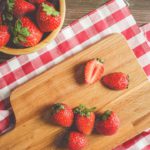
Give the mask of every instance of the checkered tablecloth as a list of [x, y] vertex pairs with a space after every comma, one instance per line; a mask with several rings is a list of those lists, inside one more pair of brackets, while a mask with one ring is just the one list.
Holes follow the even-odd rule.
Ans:
[[[150, 23], [140, 28], [137, 26], [136, 22], [125, 3], [123, 0], [111, 0], [101, 7], [97, 9], [66, 27], [59, 33], [55, 40], [48, 44], [45, 48], [41, 49], [37, 52], [27, 55], [17, 56], [11, 59], [0, 65], [0, 132], [3, 133], [10, 129], [12, 123], [10, 120], [10, 111], [9, 97], [10, 93], [14, 88], [23, 83], [43, 72], [62, 61], [80, 51], [81, 51], [88, 46], [98, 41], [105, 36], [114, 33], [122, 33], [127, 40], [129, 45], [133, 52], [136, 56], [139, 63], [147, 75], [148, 79], [150, 79], [150, 48], [148, 44], [150, 44]], [[148, 130], [142, 133], [133, 139], [123, 144], [114, 150], [122, 150], [126, 149], [131, 150], [150, 150], [150, 131]]]

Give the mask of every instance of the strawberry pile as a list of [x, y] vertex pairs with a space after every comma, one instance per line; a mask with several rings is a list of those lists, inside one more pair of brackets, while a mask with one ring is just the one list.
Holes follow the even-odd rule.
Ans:
[[[73, 109], [67, 105], [62, 103], [56, 103], [58, 104], [54, 104], [51, 108], [51, 121], [56, 124], [65, 127], [72, 127], [68, 137], [67, 144], [68, 149], [71, 150], [81, 150], [85, 148], [88, 142], [86, 136], [91, 134], [93, 132], [93, 128], [99, 134], [101, 134], [109, 136], [115, 134], [118, 130], [120, 125], [120, 121], [116, 113], [112, 111], [108, 110], [102, 113], [95, 114], [94, 110], [96, 109], [95, 107], [91, 108], [88, 108], [83, 105], [79, 105], [79, 106]], [[103, 77], [104, 71], [104, 63], [105, 62], [98, 58], [97, 59], [93, 59], [88, 61], [85, 66], [84, 71], [84, 73], [85, 83], [89, 85], [93, 84], [99, 81], [106, 87], [110, 89], [117, 90], [123, 90], [127, 88], [128, 88], [129, 80], [129, 76], [124, 73], [120, 72], [116, 72], [108, 74], [104, 76]]]
[[61, 17], [59, 11], [56, 10], [55, 6], [48, 1], [44, 0], [27, 0], [29, 1], [23, 0], [0, 0], [0, 47], [2, 47], [6, 45], [9, 47], [14, 48], [24, 48], [31, 47], [36, 45], [48, 35], [49, 33], [58, 28], [61, 22]]
[[63, 103], [56, 103], [51, 106], [50, 113], [50, 120], [54, 123], [63, 127], [71, 127], [67, 142], [67, 146], [69, 150], [81, 150], [87, 146], [88, 142], [87, 138], [86, 136], [91, 134], [93, 132], [94, 128], [98, 134], [108, 135], [112, 135], [116, 133], [120, 125], [120, 121], [117, 115], [112, 111], [110, 111], [108, 110], [102, 113], [95, 114], [94, 111], [96, 108], [97, 107], [89, 108], [85, 107], [84, 105], [80, 105], [77, 107], [76, 107], [73, 109], [67, 105]]

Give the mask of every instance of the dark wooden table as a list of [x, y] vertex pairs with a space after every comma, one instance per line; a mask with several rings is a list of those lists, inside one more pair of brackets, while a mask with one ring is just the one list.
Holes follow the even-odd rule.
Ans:
[[[66, 18], [64, 25], [65, 26], [66, 26], [72, 22], [72, 21], [77, 19], [83, 16], [89, 12], [97, 8], [103, 4], [104, 2], [104, 0], [66, 0], [67, 7]], [[137, 22], [139, 26], [144, 24], [150, 22], [150, 0], [129, 0], [130, 4], [130, 9]], [[2, 62], [8, 59], [12, 58], [12, 56], [10, 55], [0, 53], [0, 62]]]

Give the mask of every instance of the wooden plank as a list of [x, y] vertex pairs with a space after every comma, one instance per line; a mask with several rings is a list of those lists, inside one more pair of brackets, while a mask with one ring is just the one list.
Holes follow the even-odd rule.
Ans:
[[[150, 97], [150, 85], [145, 75], [132, 52], [132, 51], [128, 46], [125, 39], [120, 34], [115, 34], [106, 38], [76, 55], [70, 58], [51, 69], [14, 90], [11, 95], [11, 103], [15, 113], [16, 119], [16, 128], [0, 138], [0, 149], [5, 150], [9, 149], [14, 150], [37, 150], [35, 149], [44, 150], [54, 150], [67, 149], [61, 145], [63, 145], [61, 140], [60, 140], [66, 130], [50, 123], [47, 115], [50, 104], [56, 102], [63, 102], [73, 107], [74, 107], [80, 104], [84, 104], [88, 106], [96, 106], [98, 111], [109, 109], [113, 110], [118, 114], [121, 121], [121, 126], [117, 134], [113, 136], [99, 136], [93, 133], [89, 138], [89, 145], [86, 150], [100, 150], [98, 149], [108, 150], [113, 148], [141, 132], [145, 129], [149, 127], [150, 121], [150, 101], [146, 100]], [[104, 87], [98, 82], [92, 85], [88, 85], [84, 84], [83, 71], [85, 62], [92, 58], [102, 57], [105, 61], [105, 74], [116, 71], [121, 71], [130, 75], [130, 84], [128, 90], [118, 91], [113, 91]]]

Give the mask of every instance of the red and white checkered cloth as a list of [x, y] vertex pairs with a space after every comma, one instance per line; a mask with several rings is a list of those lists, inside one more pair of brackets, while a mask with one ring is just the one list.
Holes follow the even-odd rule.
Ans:
[[[147, 75], [148, 79], [150, 79], [150, 48], [148, 42], [150, 45], [150, 24], [146, 25], [140, 29], [137, 25], [135, 21], [128, 8], [123, 0], [110, 0], [106, 4], [71, 24], [63, 29], [58, 35], [55, 40], [50, 43], [44, 48], [35, 53], [15, 57], [12, 59], [0, 65], [0, 132], [3, 133], [11, 128], [11, 122], [9, 121], [10, 117], [8, 109], [10, 109], [10, 105], [8, 100], [10, 93], [14, 88], [50, 68], [56, 64], [62, 61], [68, 57], [73, 55], [78, 52], [83, 50], [86, 47], [98, 41], [105, 36], [114, 33], [122, 33], [127, 40], [130, 47], [133, 51], [136, 56], [139, 63]], [[150, 150], [150, 131], [145, 131], [133, 139], [127, 142], [116, 148], [116, 150], [122, 150], [126, 149], [131, 150]]]

